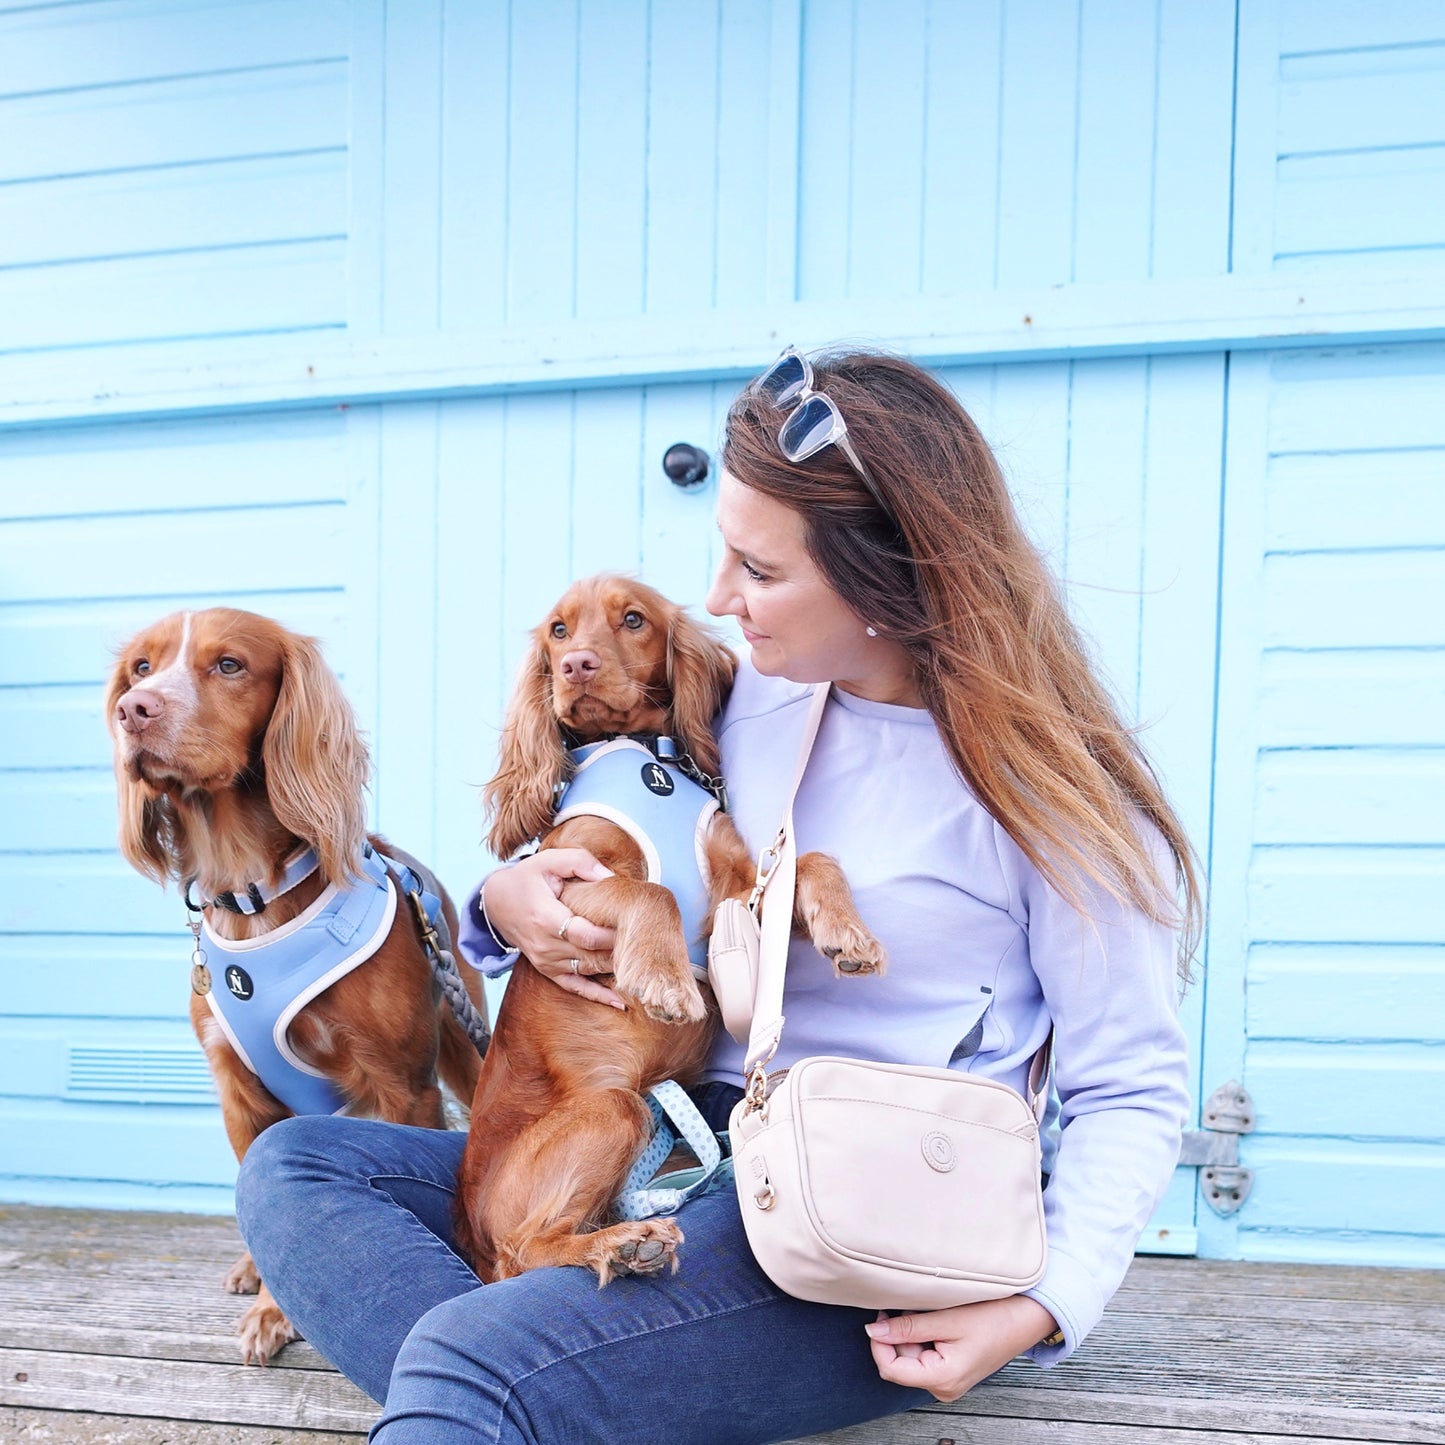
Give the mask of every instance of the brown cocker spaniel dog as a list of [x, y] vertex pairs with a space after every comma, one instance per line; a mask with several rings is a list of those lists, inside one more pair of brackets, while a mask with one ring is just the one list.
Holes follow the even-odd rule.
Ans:
[[[349, 703], [314, 641], [250, 612], [219, 608], [167, 616], [123, 645], [106, 696], [119, 796], [121, 852], [135, 868], [163, 884], [172, 879], [204, 903], [207, 924], [219, 940], [251, 940], [294, 920], [332, 884], [354, 877], [366, 842], [364, 797], [370, 761]], [[304, 1005], [286, 1035], [297, 1058], [335, 1083], [350, 1112], [408, 1124], [444, 1127], [438, 1072], [461, 1101], [470, 1100], [481, 1069], [478, 1051], [434, 986], [432, 969], [408, 900], [399, 897], [390, 930], [376, 952]], [[216, 1081], [227, 1135], [239, 1160], [261, 1131], [291, 1112], [239, 1058], [204, 994], [192, 991], [189, 1014]], [[240, 1323], [243, 1358], [263, 1364], [296, 1335], [244, 1254], [225, 1279], [228, 1290], [260, 1296]], [[309, 844], [318, 857], [317, 870], [254, 914], [229, 911], [216, 901], [258, 883], [268, 890], [280, 884], [285, 863]], [[470, 968], [462, 970], [475, 1005], [482, 1007], [480, 980]], [[456, 910], [441, 892], [445, 919], [456, 937]], [[371, 844], [401, 861], [412, 862], [374, 836]]]
[[[678, 906], [666, 888], [649, 880], [641, 847], [623, 828], [596, 816], [575, 817], [552, 827], [555, 789], [568, 778], [568, 746], [629, 734], [670, 736], [709, 777], [719, 772], [712, 724], [732, 685], [736, 660], [720, 639], [650, 587], [621, 576], [605, 575], [575, 583], [535, 632], [505, 723], [500, 771], [485, 789], [492, 852], [504, 858], [528, 842], [588, 849], [614, 871], [610, 880], [566, 884], [561, 899], [572, 911], [616, 931], [612, 984], [630, 1005], [625, 1012], [581, 1000], [553, 984], [522, 957], [513, 970], [474, 1101], [454, 1214], [457, 1245], [487, 1283], [545, 1265], [582, 1265], [594, 1270], [603, 1284], [616, 1275], [674, 1270], [682, 1232], [671, 1218], [614, 1223], [612, 1206], [651, 1129], [643, 1091], [670, 1077], [687, 1086], [698, 1078], [715, 1032], [716, 1009], [693, 975]], [[815, 943], [844, 977], [881, 970], [884, 954], [856, 914], [846, 880], [832, 858], [809, 853], [799, 859], [795, 912]], [[711, 905], [750, 893], [756, 868], [729, 817], [715, 813], [704, 842]]]

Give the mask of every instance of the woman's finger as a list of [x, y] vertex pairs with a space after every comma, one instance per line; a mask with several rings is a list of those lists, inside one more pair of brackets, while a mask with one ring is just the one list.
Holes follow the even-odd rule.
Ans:
[[625, 1001], [613, 990], [580, 973], [573, 975], [569, 973], [551, 976], [554, 983], [564, 990], [585, 999], [626, 1011]]
[[598, 925], [578, 914], [564, 913], [559, 916], [556, 931], [560, 942], [577, 953], [609, 954], [615, 943], [615, 930]]

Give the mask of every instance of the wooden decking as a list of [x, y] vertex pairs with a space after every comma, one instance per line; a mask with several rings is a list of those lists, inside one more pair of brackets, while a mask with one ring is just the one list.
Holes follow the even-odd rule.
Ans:
[[[1035, 1445], [1283, 1445], [1289, 1438], [1315, 1445], [1344, 1441], [1445, 1442], [1445, 1273], [1140, 1259], [1101, 1327], [1071, 1362], [1049, 1373], [1016, 1363], [958, 1404], [822, 1437], [830, 1445]], [[246, 1302], [221, 1293], [219, 1279], [240, 1248], [232, 1222], [223, 1219], [0, 1207], [0, 1441], [54, 1445], [83, 1441], [119, 1445], [335, 1445], [356, 1440], [375, 1416], [374, 1406], [305, 1344], [293, 1345], [265, 1371], [238, 1365], [232, 1329]]]

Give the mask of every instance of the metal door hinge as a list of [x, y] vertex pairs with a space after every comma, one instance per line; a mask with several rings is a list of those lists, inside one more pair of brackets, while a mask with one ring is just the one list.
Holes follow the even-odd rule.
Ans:
[[1237, 1081], [1232, 1080], [1213, 1091], [1202, 1110], [1203, 1129], [1185, 1132], [1179, 1161], [1181, 1165], [1201, 1168], [1201, 1186], [1207, 1203], [1222, 1217], [1235, 1213], [1247, 1199], [1253, 1180], [1253, 1171], [1238, 1165], [1238, 1136], [1255, 1129], [1255, 1109], [1249, 1094]]

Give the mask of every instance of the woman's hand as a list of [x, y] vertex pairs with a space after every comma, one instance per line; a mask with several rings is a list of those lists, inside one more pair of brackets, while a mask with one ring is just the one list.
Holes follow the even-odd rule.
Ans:
[[881, 1378], [907, 1386], [927, 1390], [943, 1403], [954, 1401], [1023, 1352], [1055, 1332], [1057, 1325], [1051, 1313], [1036, 1301], [1022, 1295], [947, 1309], [879, 1318], [865, 1327], [871, 1339], [872, 1353]]
[[506, 942], [521, 950], [534, 967], [562, 988], [588, 999], [625, 1010], [623, 999], [611, 989], [592, 980], [588, 975], [610, 973], [614, 932], [572, 913], [560, 899], [563, 886], [571, 880], [600, 881], [613, 874], [587, 850], [576, 848], [545, 849], [508, 868], [499, 868], [487, 877], [482, 890], [485, 913]]

